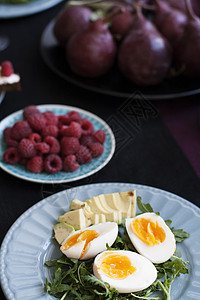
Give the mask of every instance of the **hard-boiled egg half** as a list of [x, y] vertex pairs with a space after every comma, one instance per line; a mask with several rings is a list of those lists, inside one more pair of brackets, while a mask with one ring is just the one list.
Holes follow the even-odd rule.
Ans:
[[120, 292], [118, 293], [128, 293], [140, 291], [146, 288], [152, 284], [156, 280], [157, 276], [157, 271], [154, 265], [148, 259], [141, 255], [137, 253], [131, 251], [123, 250], [113, 250], [111, 251], [105, 251], [97, 255], [94, 261], [93, 268], [94, 275], [99, 279], [109, 284], [111, 288], [114, 288]]
[[133, 218], [126, 219], [126, 229], [130, 239], [136, 249], [140, 254], [144, 256], [150, 260], [154, 263], [161, 263], [167, 261], [174, 253], [176, 249], [176, 243], [175, 238], [172, 232], [163, 219], [159, 216], [154, 213], [145, 213], [137, 216]]
[[96, 256], [99, 253], [107, 249], [106, 245], [111, 246], [114, 242], [118, 234], [118, 227], [117, 223], [113, 222], [107, 222], [105, 223], [100, 223], [81, 230], [75, 231], [64, 240], [60, 249], [66, 256], [70, 258], [74, 258], [82, 260], [86, 260]]

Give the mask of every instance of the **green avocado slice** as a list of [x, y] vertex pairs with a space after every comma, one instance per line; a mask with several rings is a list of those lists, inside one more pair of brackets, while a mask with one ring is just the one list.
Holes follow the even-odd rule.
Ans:
[[65, 239], [73, 232], [75, 231], [74, 227], [66, 223], [62, 222], [57, 224], [53, 227], [55, 235], [54, 236], [58, 243], [61, 244], [62, 244]]

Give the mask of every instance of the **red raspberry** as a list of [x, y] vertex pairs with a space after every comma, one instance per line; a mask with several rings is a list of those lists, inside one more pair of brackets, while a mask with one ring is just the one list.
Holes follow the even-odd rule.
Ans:
[[40, 135], [37, 133], [33, 133], [31, 134], [30, 134], [29, 138], [32, 142], [34, 144], [40, 143], [42, 139]]
[[60, 157], [61, 156], [59, 156], [55, 154], [49, 154], [46, 158], [44, 162], [44, 167], [47, 173], [53, 174], [58, 172], [62, 170], [62, 161]]
[[58, 127], [62, 127], [62, 125], [69, 125], [70, 124], [70, 120], [68, 116], [66, 115], [62, 115], [58, 116]]
[[44, 163], [43, 165], [43, 160], [41, 156], [35, 156], [31, 158], [30, 158], [27, 164], [27, 168], [30, 169], [28, 170], [34, 173], [41, 173], [43, 169]]
[[5, 140], [9, 137], [11, 136], [11, 131], [12, 127], [8, 127], [6, 128], [5, 128], [3, 132], [3, 136]]
[[101, 129], [97, 131], [93, 134], [93, 138], [98, 142], [102, 144], [105, 142], [106, 137], [106, 133]]
[[86, 147], [93, 143], [94, 143], [94, 139], [93, 139], [92, 135], [82, 135], [79, 141], [80, 141], [80, 144], [86, 146]]
[[35, 106], [34, 105], [30, 105], [30, 106], [25, 107], [23, 111], [23, 117], [26, 121], [27, 120], [29, 116], [36, 113], [40, 113], [39, 109]]
[[58, 154], [60, 151], [60, 145], [59, 141], [55, 138], [51, 136], [47, 136], [46, 138], [45, 136], [44, 142], [48, 144], [50, 146], [49, 153], [54, 154]]
[[80, 122], [82, 118], [79, 112], [75, 111], [71, 111], [66, 114], [68, 117], [70, 121], [70, 122], [75, 121], [76, 122]]
[[28, 122], [32, 129], [38, 132], [40, 132], [46, 125], [46, 121], [45, 117], [42, 114], [38, 113], [34, 113], [36, 114], [31, 114], [28, 118]]
[[9, 61], [4, 61], [3, 63], [2, 61], [1, 68], [1, 75], [7, 77], [8, 77], [14, 73], [13, 67], [11, 62]]
[[47, 111], [43, 113], [42, 113], [46, 120], [46, 125], [53, 125], [57, 126], [58, 124], [58, 118], [55, 114], [55, 113], [51, 111]]
[[94, 128], [93, 125], [88, 119], [84, 118], [83, 120], [82, 118], [80, 125], [81, 123], [82, 133], [84, 135], [88, 135], [93, 133], [94, 132]]
[[72, 121], [69, 126], [63, 125], [60, 130], [60, 134], [64, 136], [68, 136], [71, 137], [69, 136], [80, 138], [82, 133], [82, 130], [80, 124], [76, 122]]
[[50, 136], [57, 137], [58, 135], [58, 127], [54, 125], [50, 125], [46, 126], [43, 128], [41, 133], [43, 137]]
[[9, 137], [7, 138], [6, 139], [6, 145], [8, 148], [11, 147], [17, 148], [19, 144], [19, 142]]
[[20, 158], [20, 156], [17, 149], [15, 148], [10, 148], [8, 149], [4, 152], [3, 159], [5, 163], [11, 164], [15, 164], [19, 162]]
[[20, 153], [22, 156], [23, 157], [28, 158], [32, 157], [36, 155], [36, 151], [33, 143], [28, 139], [25, 139], [25, 138], [20, 141], [18, 149]]
[[11, 130], [11, 137], [16, 140], [20, 140], [24, 138], [27, 138], [32, 132], [32, 130], [27, 121], [20, 121], [16, 122], [13, 126]]
[[80, 145], [78, 138], [74, 137], [63, 137], [61, 140], [61, 150], [62, 154], [67, 155], [71, 154], [75, 154], [79, 149]]
[[26, 158], [22, 157], [20, 159], [20, 164], [25, 165], [26, 165], [29, 159], [30, 158]]
[[86, 147], [82, 145], [81, 145], [77, 153], [76, 154], [76, 158], [78, 163], [80, 164], [84, 164], [89, 163], [92, 159], [92, 157], [87, 147]]
[[94, 158], [98, 157], [102, 155], [104, 150], [104, 146], [100, 143], [94, 143], [90, 145], [88, 146], [90, 147], [88, 147], [90, 151], [93, 158]]
[[50, 147], [47, 143], [43, 142], [35, 144], [35, 149], [40, 153], [45, 154], [49, 153]]
[[66, 156], [63, 162], [63, 167], [64, 171], [68, 172], [72, 172], [76, 171], [79, 167], [79, 165], [76, 160], [76, 156], [74, 155], [69, 155], [67, 156]]

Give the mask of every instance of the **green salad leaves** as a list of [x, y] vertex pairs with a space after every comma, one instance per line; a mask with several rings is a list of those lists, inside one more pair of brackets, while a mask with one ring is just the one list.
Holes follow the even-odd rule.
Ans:
[[[121, 300], [138, 299], [159, 300], [163, 299], [170, 300], [170, 293], [172, 284], [176, 277], [178, 277], [182, 274], [189, 274], [188, 266], [188, 262], [183, 261], [180, 257], [174, 256], [166, 262], [161, 264], [155, 264], [158, 274], [157, 279], [151, 286], [144, 290], [136, 293], [120, 294], [116, 289], [111, 289], [109, 285], [96, 278], [93, 274], [93, 259], [83, 261], [69, 258], [64, 255], [61, 258], [48, 261], [45, 263], [47, 267], [54, 267], [53, 278], [51, 281], [46, 278], [45, 291], [48, 293], [62, 300], [66, 299], [85, 300], [91, 300], [95, 299], [102, 300]], [[112, 247], [107, 247], [108, 250], [125, 250], [136, 251], [130, 240], [125, 227], [125, 221], [119, 227], [118, 237]], [[181, 229], [175, 229], [172, 227], [171, 229], [175, 236], [176, 241], [179, 243], [189, 237], [189, 234]], [[150, 204], [143, 203], [141, 197], [137, 197], [137, 205], [141, 212], [153, 212], [153, 209]], [[166, 225], [171, 226], [171, 220], [166, 220]]]

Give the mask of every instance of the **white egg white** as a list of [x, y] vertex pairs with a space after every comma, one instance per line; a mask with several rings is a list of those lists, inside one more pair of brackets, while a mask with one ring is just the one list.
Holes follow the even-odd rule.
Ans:
[[[111, 288], [115, 288], [120, 293], [128, 293], [140, 291], [145, 289], [151, 285], [155, 281], [157, 277], [157, 271], [154, 265], [147, 259], [143, 256], [137, 253], [131, 251], [123, 250], [115, 250], [111, 251], [105, 251], [97, 255], [94, 261], [93, 268], [93, 272], [96, 277], [109, 284]], [[116, 254], [123, 255], [127, 256], [130, 260], [132, 266], [136, 268], [136, 269], [132, 274], [128, 276], [124, 279], [116, 279], [106, 275], [100, 268], [101, 264], [102, 258], [106, 253], [112, 253]]]
[[68, 239], [74, 235], [82, 232], [86, 230], [95, 230], [99, 235], [98, 237], [93, 240], [89, 243], [89, 247], [85, 255], [80, 258], [83, 249], [85, 244], [85, 241], [76, 244], [70, 248], [66, 250], [62, 251], [67, 257], [72, 258], [84, 260], [86, 260], [94, 257], [99, 253], [107, 249], [106, 243], [108, 246], [112, 246], [118, 234], [118, 227], [117, 223], [113, 222], [107, 222], [105, 223], [100, 223], [74, 232], [66, 238], [62, 244], [63, 245], [66, 243]]
[[[163, 219], [159, 216], [154, 213], [145, 213], [139, 215], [134, 218], [130, 218], [126, 219], [126, 229], [130, 239], [136, 249], [139, 253], [147, 258], [154, 263], [162, 263], [168, 260], [174, 253], [176, 249], [176, 243], [174, 235]], [[151, 246], [144, 242], [138, 237], [133, 232], [131, 228], [131, 222], [137, 218], [141, 218], [152, 219], [158, 222], [159, 226], [162, 227], [165, 232], [166, 236], [165, 240], [162, 243]]]

